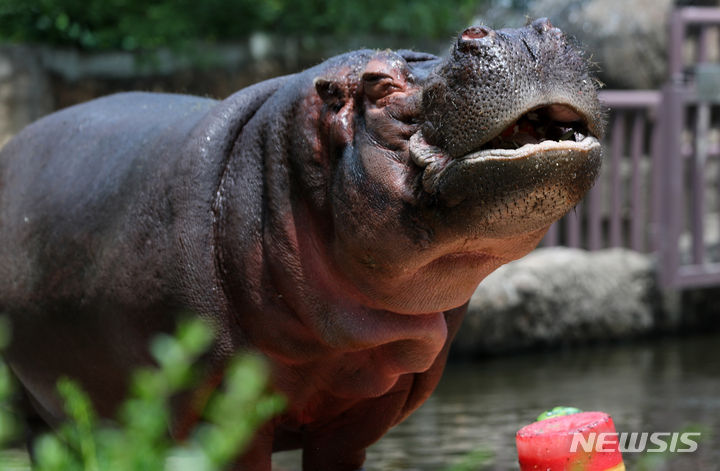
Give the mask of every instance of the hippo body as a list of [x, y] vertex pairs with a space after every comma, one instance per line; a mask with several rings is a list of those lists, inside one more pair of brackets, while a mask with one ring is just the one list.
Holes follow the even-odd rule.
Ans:
[[[14, 339], [5, 357], [42, 418], [53, 425], [64, 417], [53, 387], [62, 374], [79, 380], [103, 415], [112, 416], [126, 392], [129, 372], [152, 361], [146, 345], [156, 333], [170, 330], [179, 314], [191, 312], [215, 325], [219, 338], [204, 362], [205, 386], [217, 386], [227, 359], [239, 351], [260, 352], [270, 361], [273, 387], [288, 397], [288, 411], [264, 426], [236, 466], [239, 470], [270, 470], [272, 451], [303, 448], [303, 470], [350, 470], [362, 467], [366, 448], [425, 401], [440, 378], [449, 347], [475, 286], [495, 268], [532, 250], [552, 223], [575, 205], [595, 179], [601, 159], [596, 137], [603, 129], [595, 91], [581, 58], [549, 22], [540, 20], [522, 29], [494, 31], [475, 27], [462, 32], [447, 59], [410, 51], [358, 51], [338, 56], [304, 72], [259, 83], [220, 101], [178, 95], [129, 93], [102, 98], [52, 114], [27, 127], [0, 152], [0, 310], [11, 317]], [[174, 403], [173, 433], [181, 438], [197, 415], [197, 398], [190, 394]], [[490, 76], [495, 87], [482, 84]]]

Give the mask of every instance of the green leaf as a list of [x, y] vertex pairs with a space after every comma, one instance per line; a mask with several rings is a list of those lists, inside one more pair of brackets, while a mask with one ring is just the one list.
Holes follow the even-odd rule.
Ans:
[[550, 410], [544, 412], [537, 417], [537, 421], [540, 421], [554, 417], [570, 415], [582, 412], [583, 411], [579, 409], [574, 407], [558, 406]]
[[76, 446], [80, 450], [81, 456], [85, 471], [98, 471], [98, 466], [94, 433], [95, 417], [95, 413], [89, 398], [77, 383], [67, 378], [61, 378], [58, 383], [58, 391], [65, 402], [65, 410], [71, 420], [70, 434], [67, 435], [71, 438], [71, 443]]

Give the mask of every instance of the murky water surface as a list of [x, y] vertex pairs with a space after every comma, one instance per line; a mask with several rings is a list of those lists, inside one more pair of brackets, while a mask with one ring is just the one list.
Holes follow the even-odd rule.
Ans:
[[[468, 364], [449, 366], [435, 394], [405, 422], [391, 431], [368, 451], [366, 471], [395, 470], [444, 470], [471, 451], [482, 449], [492, 452], [494, 460], [483, 469], [517, 471], [514, 434], [522, 426], [532, 421], [539, 413], [556, 405], [570, 405], [586, 410], [602, 410], [613, 416], [618, 432], [677, 432], [688, 426], [702, 425], [707, 430], [695, 453], [676, 453], [661, 464], [655, 463], [643, 469], [678, 471], [720, 470], [720, 335], [644, 342], [640, 345], [603, 347], [495, 358]], [[288, 452], [275, 455], [278, 470], [298, 470], [299, 453]], [[632, 453], [624, 456], [628, 471], [641, 467], [642, 454]]]

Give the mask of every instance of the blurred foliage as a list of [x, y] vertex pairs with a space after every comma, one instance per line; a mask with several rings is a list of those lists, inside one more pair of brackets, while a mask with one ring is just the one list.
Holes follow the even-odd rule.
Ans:
[[561, 406], [557, 406], [552, 409], [546, 411], [541, 414], [537, 417], [536, 421], [540, 421], [555, 417], [564, 416], [584, 412], [578, 408], [572, 407]]
[[[13, 397], [14, 389], [12, 380], [9, 368], [0, 356], [0, 446], [16, 436], [18, 431], [18, 425], [12, 410], [11, 398]], [[3, 350], [9, 344], [9, 334], [10, 330], [7, 318], [0, 316], [0, 350]]]
[[453, 34], [468, 24], [475, 13], [492, 0], [428, 0], [424, 1], [398, 0], [368, 0], [361, 2], [338, 0], [208, 0], [201, 2], [186, 0], [0, 0], [0, 40], [35, 42], [94, 50], [120, 49], [129, 50], [163, 47], [183, 48], [188, 42], [230, 40], [246, 37], [254, 31], [266, 31], [294, 36], [313, 35], [345, 36], [371, 33], [413, 37], [443, 38]]
[[449, 467], [444, 470], [446, 471], [478, 471], [491, 468], [490, 467], [493, 463], [494, 455], [491, 451], [483, 449], [479, 449], [469, 453], [461, 458], [460, 460]]
[[[58, 384], [58, 392], [63, 399], [68, 420], [54, 433], [41, 436], [34, 443], [36, 461], [33, 467], [34, 471], [92, 471], [163, 470], [169, 461], [175, 471], [214, 471], [225, 469], [249, 443], [255, 431], [284, 408], [284, 399], [268, 391], [268, 375], [264, 364], [258, 357], [244, 356], [234, 359], [227, 368], [223, 387], [210, 397], [203, 419], [191, 432], [189, 439], [182, 444], [175, 443], [168, 435], [170, 416], [170, 397], [196, 383], [198, 377], [193, 364], [208, 348], [212, 340], [212, 331], [199, 320], [181, 323], [174, 336], [163, 335], [155, 339], [150, 349], [159, 366], [141, 370], [135, 375], [130, 396], [123, 406], [116, 425], [99, 421], [88, 397], [76, 382], [63, 377]], [[0, 360], [0, 452], [19, 429], [11, 408], [12, 386], [7, 366]], [[0, 460], [0, 471], [17, 469], [16, 464]], [[7, 337], [7, 327], [0, 317], [0, 342]]]

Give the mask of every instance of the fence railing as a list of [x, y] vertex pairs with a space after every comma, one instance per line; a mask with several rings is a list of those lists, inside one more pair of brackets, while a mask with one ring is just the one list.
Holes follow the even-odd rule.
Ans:
[[625, 247], [658, 254], [661, 280], [665, 286], [680, 288], [689, 286], [720, 285], [720, 8], [692, 8], [677, 9], [670, 18], [669, 81], [660, 91], [603, 91], [599, 98], [610, 110], [605, 148], [605, 165], [596, 185], [578, 208], [553, 226], [544, 240], [545, 245], [564, 245], [595, 250], [608, 247]]
[[626, 247], [645, 252], [657, 249], [657, 225], [660, 209], [655, 192], [660, 188], [658, 182], [661, 177], [658, 167], [659, 133], [657, 124], [661, 95], [658, 91], [647, 90], [643, 91], [600, 91], [600, 100], [609, 109], [607, 138], [604, 143], [605, 160], [601, 174], [596, 184], [582, 203], [564, 218], [553, 225], [544, 240], [544, 245], [563, 245], [594, 250], [611, 247]]
[[678, 287], [720, 284], [720, 261], [718, 251], [720, 240], [720, 191], [720, 154], [718, 147], [718, 133], [720, 129], [720, 54], [718, 47], [720, 36], [720, 8], [686, 8], [677, 10], [672, 15], [670, 25], [669, 71], [670, 81], [663, 91], [663, 103], [664, 169], [667, 173], [664, 182], [669, 191], [664, 202], [666, 206], [664, 226], [666, 231], [660, 251], [661, 274], [665, 285]]

